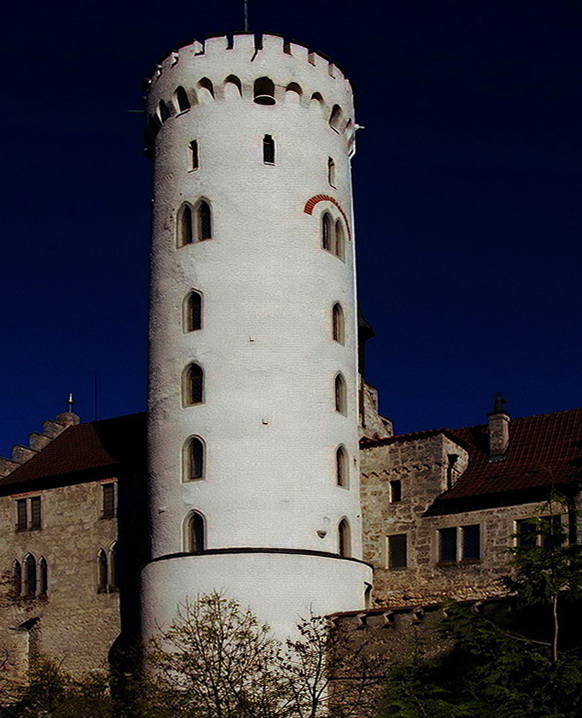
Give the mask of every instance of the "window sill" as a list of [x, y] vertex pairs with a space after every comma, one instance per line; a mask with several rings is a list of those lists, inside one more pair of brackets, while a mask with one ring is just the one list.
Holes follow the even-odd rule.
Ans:
[[118, 516], [115, 514], [111, 514], [113, 515], [102, 515], [100, 516], [100, 520], [109, 520], [114, 519]]

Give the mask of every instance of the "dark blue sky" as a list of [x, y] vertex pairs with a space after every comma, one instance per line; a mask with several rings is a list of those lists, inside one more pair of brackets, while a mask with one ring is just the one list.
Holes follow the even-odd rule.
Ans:
[[[581, 406], [580, 262], [581, 256], [581, 58], [582, 4], [577, 0], [415, 0], [346, 2], [250, 0], [251, 30], [277, 32], [326, 53], [346, 69], [355, 84], [359, 132], [354, 172], [360, 291], [363, 311], [378, 333], [369, 344], [368, 377], [380, 390], [382, 411], [393, 419], [398, 433], [439, 426], [458, 426], [482, 422], [496, 390], [504, 393], [514, 417]], [[127, 112], [141, 107], [141, 81], [159, 56], [194, 37], [242, 30], [242, 0], [210, 3], [47, 2], [13, 3], [0, 31], [2, 64], [1, 156], [4, 179], [0, 215], [3, 254], [0, 290], [0, 454], [41, 426], [41, 421], [65, 409], [68, 391], [75, 392], [77, 411], [85, 421], [94, 418], [93, 382], [97, 371], [99, 418], [143, 410], [145, 403], [150, 164], [142, 155], [142, 114]]]

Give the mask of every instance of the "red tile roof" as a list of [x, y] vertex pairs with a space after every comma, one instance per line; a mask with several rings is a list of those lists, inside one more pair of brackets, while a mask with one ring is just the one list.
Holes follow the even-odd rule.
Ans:
[[145, 414], [141, 413], [80, 424], [68, 428], [38, 453], [7, 476], [0, 480], [0, 491], [6, 486], [58, 477], [106, 468], [114, 470], [121, 468], [136, 468], [144, 465], [146, 456], [145, 439], [146, 435]]
[[446, 500], [476, 498], [562, 485], [574, 482], [582, 482], [582, 408], [561, 412], [514, 419], [509, 422], [509, 445], [504, 459], [490, 462], [488, 451], [488, 424], [450, 430], [446, 429], [431, 430], [381, 439], [363, 439], [361, 445], [363, 449], [426, 438], [441, 433], [459, 443], [469, 454], [469, 465], [453, 488], [443, 493], [438, 499], [439, 503]]

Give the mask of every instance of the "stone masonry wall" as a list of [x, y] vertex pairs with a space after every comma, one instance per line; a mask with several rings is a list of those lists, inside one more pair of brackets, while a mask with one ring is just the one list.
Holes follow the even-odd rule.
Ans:
[[[516, 519], [531, 517], [538, 504], [532, 503], [478, 510], [439, 516], [424, 516], [425, 512], [439, 494], [446, 490], [450, 456], [457, 455], [452, 482], [466, 467], [467, 453], [443, 434], [396, 442], [366, 449], [361, 452], [361, 480], [364, 544], [364, 559], [374, 565], [373, 606], [402, 606], [420, 602], [427, 603], [454, 600], [470, 600], [503, 595], [499, 579], [507, 573], [508, 550], [512, 544]], [[481, 559], [462, 561], [439, 563], [439, 529], [475, 525], [480, 525]], [[407, 534], [407, 568], [389, 568], [388, 537], [394, 534]], [[390, 481], [401, 481], [401, 501], [392, 502]]]
[[[4, 579], [0, 588], [0, 648], [7, 650], [13, 669], [22, 676], [30, 661], [39, 655], [59, 661], [64, 669], [77, 674], [92, 670], [107, 668], [109, 650], [120, 631], [118, 592], [97, 592], [97, 554], [101, 547], [108, 553], [117, 536], [117, 520], [101, 518], [103, 481], [56, 487], [41, 491], [0, 497], [0, 570]], [[48, 591], [46, 597], [28, 598], [13, 598], [11, 577], [13, 562], [17, 560], [23, 564], [26, 553], [32, 553], [38, 561], [43, 556], [48, 564]], [[42, 503], [42, 528], [37, 530], [16, 531], [16, 499], [40, 495]]]

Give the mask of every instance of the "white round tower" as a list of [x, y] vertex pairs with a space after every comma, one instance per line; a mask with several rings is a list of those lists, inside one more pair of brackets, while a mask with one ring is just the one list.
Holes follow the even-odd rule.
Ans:
[[149, 493], [153, 555], [143, 574], [144, 637], [149, 637], [173, 619], [177, 604], [217, 588], [248, 606], [280, 636], [291, 634], [300, 616], [363, 608], [372, 568], [361, 560], [361, 525], [359, 491], [356, 304], [350, 161], [354, 140], [353, 98], [350, 84], [340, 69], [324, 57], [276, 36], [247, 34], [196, 41], [163, 59], [147, 83], [148, 143], [154, 162], [154, 184], [149, 353]]

